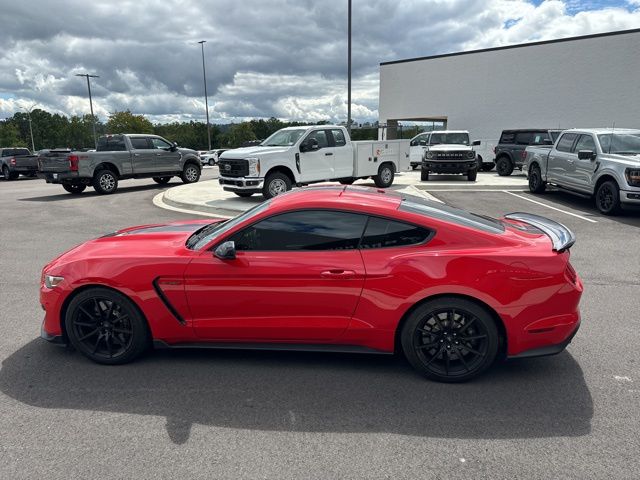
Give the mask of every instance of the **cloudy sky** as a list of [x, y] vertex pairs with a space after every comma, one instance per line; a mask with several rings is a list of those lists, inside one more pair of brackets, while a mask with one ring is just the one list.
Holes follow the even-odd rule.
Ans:
[[[211, 122], [224, 123], [250, 118], [275, 116], [284, 119], [310, 121], [328, 119], [341, 122], [346, 119], [346, 60], [347, 0], [25, 0], [19, 1], [1, 0], [2, 24], [0, 31], [0, 119], [6, 118], [23, 106], [34, 106], [67, 115], [88, 113], [86, 82], [73, 74], [87, 72], [101, 76], [92, 83], [95, 111], [104, 121], [110, 112], [127, 109], [148, 116], [153, 122], [204, 120], [202, 60], [199, 40], [206, 40], [205, 53]], [[640, 27], [640, 0], [591, 1], [587, 0], [353, 0], [353, 117], [360, 122], [377, 120], [379, 63], [392, 60]]]

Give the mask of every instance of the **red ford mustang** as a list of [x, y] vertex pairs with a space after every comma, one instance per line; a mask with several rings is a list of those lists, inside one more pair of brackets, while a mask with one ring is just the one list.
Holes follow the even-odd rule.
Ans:
[[271, 199], [230, 220], [213, 222], [201, 220], [128, 228], [82, 244], [49, 263], [42, 271], [41, 302], [46, 312], [41, 336], [55, 343], [69, 344], [97, 363], [118, 364], [134, 360], [150, 346], [311, 350], [383, 353], [403, 352], [411, 364], [429, 378], [448, 382], [468, 380], [485, 370], [498, 357], [523, 357], [555, 354], [566, 348], [580, 324], [579, 301], [584, 287], [569, 261], [569, 250], [576, 238], [566, 227], [543, 217], [521, 213], [494, 220], [419, 198], [359, 187], [322, 187], [297, 190]]

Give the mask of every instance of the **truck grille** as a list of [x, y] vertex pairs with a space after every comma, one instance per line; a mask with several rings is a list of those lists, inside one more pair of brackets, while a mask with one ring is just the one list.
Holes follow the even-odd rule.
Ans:
[[432, 160], [444, 161], [463, 160], [468, 160], [467, 153], [466, 151], [462, 152], [457, 152], [454, 151], [450, 152], [433, 152]]
[[244, 159], [222, 159], [218, 161], [220, 175], [227, 177], [243, 177], [248, 176], [249, 172], [248, 162]]

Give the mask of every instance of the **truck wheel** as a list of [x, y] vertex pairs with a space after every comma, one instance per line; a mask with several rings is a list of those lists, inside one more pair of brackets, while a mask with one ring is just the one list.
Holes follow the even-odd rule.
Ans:
[[598, 209], [603, 215], [616, 215], [620, 213], [620, 198], [618, 185], [613, 181], [605, 181], [597, 189], [595, 197], [595, 202]]
[[339, 180], [339, 183], [343, 185], [350, 185], [354, 183], [355, 179], [356, 178], [344, 178]]
[[163, 185], [163, 184], [167, 184], [171, 179], [171, 177], [170, 176], [167, 176], [163, 177], [153, 177], [153, 180], [157, 183]]
[[392, 185], [394, 178], [395, 174], [393, 166], [390, 164], [384, 164], [379, 167], [378, 175], [374, 176], [373, 178], [375, 185], [379, 188], [387, 188]]
[[513, 171], [514, 167], [511, 161], [508, 157], [501, 157], [496, 160], [496, 169], [500, 177], [501, 176], [510, 176]]
[[477, 167], [473, 169], [472, 169], [467, 172], [467, 180], [470, 181], [476, 181], [477, 175]]
[[531, 193], [543, 193], [546, 188], [546, 182], [542, 180], [541, 170], [538, 165], [533, 165], [529, 172], [528, 186]]
[[10, 172], [9, 168], [5, 165], [2, 167], [3, 177], [5, 181], [16, 180], [19, 176], [20, 175], [16, 172]]
[[428, 181], [429, 179], [429, 171], [425, 169], [422, 169], [421, 172], [421, 181]]
[[94, 175], [92, 183], [94, 188], [97, 193], [102, 194], [109, 194], [113, 193], [117, 190], [118, 184], [118, 180], [116, 174], [112, 171], [107, 169], [98, 170]]
[[234, 192], [236, 195], [242, 198], [247, 198], [252, 196], [254, 194], [251, 192]]
[[189, 163], [185, 165], [185, 166], [181, 175], [181, 179], [183, 183], [187, 184], [194, 183], [198, 181], [200, 177], [201, 171], [199, 167], [193, 163]]
[[79, 194], [83, 192], [86, 188], [86, 185], [82, 184], [63, 184], [63, 188], [69, 193], [74, 194]]
[[208, 161], [208, 165], [210, 166], [214, 166], [215, 164], [215, 162], [213, 158], [210, 158]]
[[268, 175], [265, 180], [262, 192], [264, 198], [269, 199], [290, 190], [292, 186], [291, 181], [288, 176], [282, 173], [278, 172], [273, 172]]
[[483, 163], [482, 168], [483, 171], [490, 171], [495, 167], [495, 163], [491, 162], [492, 163]]

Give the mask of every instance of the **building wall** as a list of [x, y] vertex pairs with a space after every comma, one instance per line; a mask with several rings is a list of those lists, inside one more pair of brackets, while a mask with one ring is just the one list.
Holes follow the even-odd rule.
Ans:
[[640, 30], [616, 35], [586, 38], [545, 44], [380, 65], [380, 80], [379, 120], [381, 124], [400, 119], [446, 118], [448, 129], [468, 129], [473, 139], [497, 139], [504, 128], [563, 128], [610, 127], [614, 122], [617, 127], [640, 128]]

